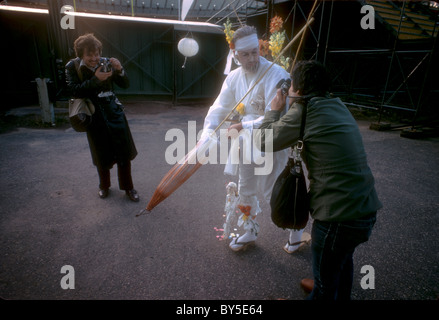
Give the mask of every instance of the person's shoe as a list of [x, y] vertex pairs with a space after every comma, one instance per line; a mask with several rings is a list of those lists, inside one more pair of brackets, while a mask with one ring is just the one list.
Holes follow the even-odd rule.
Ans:
[[290, 254], [291, 254], [297, 251], [302, 247], [305, 245], [310, 243], [311, 241], [311, 236], [309, 233], [305, 232], [303, 232], [301, 239], [302, 240], [294, 243], [290, 243], [290, 240], [288, 240], [287, 244], [283, 247], [284, 251]]
[[103, 199], [107, 198], [109, 193], [109, 189], [100, 189], [98, 193], [100, 198]]
[[130, 189], [132, 190], [126, 190], [126, 194], [129, 198], [130, 200], [134, 202], [138, 202], [139, 200], [139, 196], [136, 190], [134, 189]]
[[255, 241], [257, 237], [253, 232], [249, 231], [248, 230], [245, 234], [239, 237], [235, 238], [230, 242], [229, 247], [234, 251], [239, 251], [245, 249], [249, 246], [255, 243]]
[[303, 290], [307, 293], [311, 293], [314, 287], [314, 280], [307, 278], [301, 280], [300, 284]]

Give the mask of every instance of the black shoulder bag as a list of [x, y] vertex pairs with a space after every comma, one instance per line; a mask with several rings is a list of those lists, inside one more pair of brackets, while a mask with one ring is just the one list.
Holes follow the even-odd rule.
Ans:
[[274, 185], [270, 201], [271, 211], [271, 218], [275, 225], [284, 229], [303, 229], [307, 224], [309, 217], [309, 197], [302, 165], [301, 153], [303, 148], [303, 138], [305, 125], [306, 121], [307, 105], [308, 100], [305, 100], [303, 109], [300, 132], [298, 142], [292, 149], [292, 153], [285, 168], [277, 179]]

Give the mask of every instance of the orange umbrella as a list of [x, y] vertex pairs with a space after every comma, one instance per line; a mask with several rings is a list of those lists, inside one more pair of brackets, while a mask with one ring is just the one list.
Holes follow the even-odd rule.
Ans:
[[204, 140], [198, 142], [196, 146], [165, 175], [159, 184], [146, 208], [147, 211], [150, 211], [157, 205], [165, 199], [171, 194], [188, 179], [203, 165], [203, 159], [206, 152], [213, 143], [217, 141], [212, 139], [208, 141]]
[[[211, 134], [209, 139], [198, 142], [196, 146], [165, 175], [159, 184], [155, 191], [146, 208], [137, 215], [138, 216], [144, 213], [148, 213], [177, 189], [197, 171], [203, 164], [200, 159], [205, 153], [216, 141], [216, 132], [222, 125], [226, 121], [227, 121], [234, 111], [245, 98], [261, 80], [272, 66], [277, 62], [278, 57], [257, 80], [254, 84], [234, 107], [226, 117]], [[314, 20], [314, 18], [311, 18], [282, 51], [279, 55], [279, 57], [283, 55], [286, 50], [291, 46]]]

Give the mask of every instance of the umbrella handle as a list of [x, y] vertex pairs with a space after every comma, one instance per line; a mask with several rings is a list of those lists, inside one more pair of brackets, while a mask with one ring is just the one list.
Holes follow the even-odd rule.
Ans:
[[151, 213], [151, 211], [146, 209], [142, 209], [137, 215], [136, 213], [136, 217], [147, 214]]

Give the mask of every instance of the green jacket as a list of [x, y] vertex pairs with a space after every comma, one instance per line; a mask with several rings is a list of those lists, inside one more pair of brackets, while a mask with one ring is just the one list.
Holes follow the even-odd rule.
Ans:
[[[313, 219], [324, 221], [345, 221], [354, 220], [369, 215], [382, 207], [375, 190], [374, 183], [374, 178], [368, 165], [361, 135], [356, 122], [347, 108], [339, 98], [314, 97], [309, 101], [304, 136], [304, 148], [302, 154], [308, 172], [311, 213]], [[281, 119], [280, 112], [273, 110], [266, 112], [264, 120], [260, 129], [273, 129], [273, 151], [277, 151], [294, 145], [298, 139], [303, 108], [301, 104], [295, 103]], [[261, 141], [261, 150], [265, 150], [265, 130], [260, 130], [256, 141]]]

